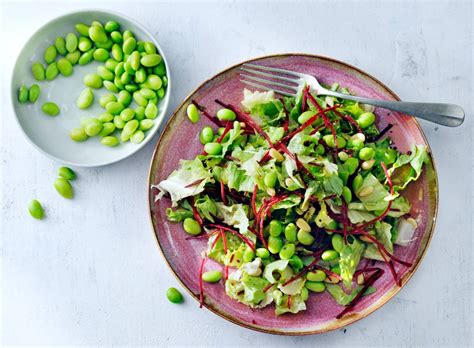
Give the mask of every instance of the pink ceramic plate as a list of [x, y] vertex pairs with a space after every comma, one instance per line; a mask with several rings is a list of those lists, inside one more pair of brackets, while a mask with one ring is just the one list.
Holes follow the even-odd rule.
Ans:
[[[368, 315], [379, 308], [397, 293], [400, 289], [394, 282], [389, 271], [382, 262], [378, 265], [386, 270], [384, 274], [375, 284], [377, 291], [373, 294], [365, 297], [357, 305], [352, 313], [339, 320], [334, 318], [343, 309], [327, 293], [311, 295], [307, 305], [308, 309], [295, 315], [287, 314], [276, 318], [273, 305], [261, 310], [253, 310], [225, 296], [224, 284], [205, 284], [205, 307], [226, 319], [248, 328], [269, 333], [289, 335], [299, 335], [320, 333], [336, 329], [354, 322]], [[210, 122], [204, 118], [197, 124], [192, 124], [187, 120], [186, 107], [192, 99], [206, 106], [212, 115], [219, 107], [213, 102], [216, 98], [239, 106], [242, 99], [244, 86], [239, 80], [239, 69], [240, 63], [218, 74], [198, 87], [178, 108], [168, 122], [161, 136], [152, 159], [149, 176], [149, 185], [156, 184], [167, 177], [178, 165], [180, 159], [191, 159], [203, 150], [198, 135], [201, 128]], [[198, 270], [201, 258], [201, 252], [206, 248], [206, 240], [187, 240], [180, 224], [167, 222], [166, 210], [170, 205], [170, 200], [164, 199], [155, 203], [154, 198], [156, 190], [152, 188], [149, 192], [150, 216], [159, 247], [171, 269], [181, 283], [196, 299], [199, 292], [198, 283]], [[345, 63], [321, 56], [294, 54], [284, 54], [259, 58], [251, 61], [253, 63], [293, 70], [313, 75], [321, 82], [328, 84], [336, 82], [361, 96], [391, 100], [400, 100], [395, 94], [378, 80], [366, 73]], [[395, 247], [395, 255], [414, 264], [411, 268], [397, 267], [397, 272], [402, 275], [403, 286], [414, 273], [425, 253], [433, 232], [437, 212], [438, 200], [437, 177], [433, 161], [426, 167], [420, 179], [403, 192], [413, 205], [411, 214], [419, 217], [420, 221], [415, 240], [407, 247]], [[408, 151], [412, 144], [428, 144], [422, 130], [416, 120], [409, 116], [377, 108], [380, 129], [390, 122], [394, 125], [389, 134], [401, 151]], [[205, 268], [216, 268], [212, 261], [208, 261]]]

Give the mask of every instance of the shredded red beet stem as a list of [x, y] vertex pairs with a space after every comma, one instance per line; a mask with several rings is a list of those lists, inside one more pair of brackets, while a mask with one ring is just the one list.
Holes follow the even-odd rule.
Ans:
[[258, 190], [258, 186], [256, 185], [255, 185], [252, 193], [251, 204], [253, 213], [255, 218], [257, 218], [256, 200], [256, 198]]
[[382, 276], [384, 272], [382, 269], [378, 269], [378, 270], [374, 272], [371, 276], [369, 276], [365, 282], [363, 287], [346, 308], [340, 313], [336, 316], [336, 319], [339, 319], [354, 308], [355, 306], [360, 300], [369, 287], [378, 279]]
[[204, 304], [204, 292], [203, 281], [202, 277], [203, 273], [204, 265], [207, 258], [207, 255], [205, 255], [201, 262], [199, 269], [199, 282], [200, 300], [200, 308], [202, 308]]
[[363, 133], [363, 132], [359, 125], [351, 116], [344, 114], [341, 113], [335, 109], [333, 110], [336, 115], [342, 119], [343, 119], [349, 122], [350, 123], [357, 129], [358, 133]]
[[224, 138], [232, 128], [232, 122], [228, 121], [227, 120], [224, 131], [220, 137], [216, 140], [216, 142], [221, 143]]
[[220, 105], [233, 111], [236, 115], [238, 120], [245, 123], [247, 125], [254, 129], [254, 131], [264, 137], [270, 146], [273, 146], [273, 144], [267, 133], [251, 118], [251, 116], [230, 104], [226, 104], [217, 99], [216, 98], [215, 102]]
[[187, 188], [195, 186], [201, 183], [204, 179], [199, 179], [185, 186], [185, 188]]
[[284, 144], [280, 144], [280, 149], [285, 153], [291, 158], [295, 161], [297, 168], [301, 170], [306, 174], [312, 179], [315, 179], [314, 175], [305, 167], [297, 157], [297, 155], [293, 154]]
[[291, 297], [292, 299], [291, 295], [288, 295], [288, 300], [287, 305], [289, 310], [291, 307]]
[[263, 202], [259, 212], [259, 220], [258, 218], [259, 226], [259, 235], [262, 242], [266, 248], [268, 248], [268, 244], [264, 237], [264, 223], [265, 217], [269, 215], [270, 210], [272, 206], [287, 198], [290, 194], [284, 194], [280, 195], [277, 195], [273, 197], [268, 200]]
[[212, 244], [210, 249], [212, 250], [216, 245], [219, 239], [222, 238], [222, 231], [218, 230], [217, 231], [218, 235], [217, 235]]
[[206, 110], [206, 108], [198, 104], [196, 101], [192, 100], [191, 103], [195, 105], [202, 114], [212, 122], [218, 126], [219, 127], [224, 127], [225, 125], [224, 123], [215, 117], [211, 116]]
[[263, 290], [264, 294], [265, 293], [272, 288], [275, 284], [268, 284]]
[[222, 202], [225, 205], [227, 205], [227, 202], [225, 192], [225, 186], [223, 182], [221, 180], [220, 182], [220, 191]]
[[197, 221], [200, 226], [202, 226], [203, 222], [203, 221], [197, 210], [197, 208], [195, 206], [195, 201], [194, 197], [191, 197], [189, 201], [190, 204], [192, 209], [195, 220]]
[[211, 227], [224, 230], [231, 233], [235, 235], [239, 238], [243, 240], [254, 252], [255, 250], [255, 246], [249, 239], [238, 232], [228, 227], [222, 225], [216, 224], [210, 224], [207, 226]]

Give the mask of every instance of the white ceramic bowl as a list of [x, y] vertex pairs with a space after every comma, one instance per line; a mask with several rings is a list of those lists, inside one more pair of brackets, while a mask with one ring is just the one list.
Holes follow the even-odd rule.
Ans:
[[[91, 167], [106, 165], [119, 161], [133, 154], [145, 146], [157, 131], [166, 113], [169, 104], [171, 85], [169, 66], [163, 51], [151, 33], [133, 20], [125, 16], [107, 11], [97, 10], [87, 10], [64, 15], [53, 20], [43, 26], [30, 38], [21, 51], [14, 67], [11, 86], [11, 97], [17, 121], [27, 137], [36, 148], [46, 155], [58, 161], [72, 166]], [[94, 19], [104, 23], [109, 20], [117, 21], [121, 26], [121, 31], [127, 29], [133, 32], [137, 40], [150, 41], [155, 44], [166, 65], [168, 82], [165, 96], [158, 104], [159, 112], [153, 128], [146, 132], [146, 137], [141, 144], [121, 143], [113, 148], [102, 145], [99, 137], [90, 138], [84, 142], [78, 143], [71, 140], [69, 134], [70, 130], [80, 125], [80, 119], [88, 117], [96, 117], [104, 112], [98, 102], [100, 96], [110, 92], [104, 88], [94, 90], [95, 100], [93, 106], [83, 111], [76, 106], [76, 100], [80, 92], [86, 87], [82, 81], [85, 74], [96, 71], [97, 66], [103, 63], [93, 61], [83, 66], [75, 65], [73, 75], [65, 78], [59, 74], [54, 80], [37, 82], [32, 75], [31, 68], [32, 63], [36, 61], [44, 61], [43, 57], [45, 49], [55, 41], [56, 37], [61, 36], [65, 37], [67, 33], [72, 32], [78, 34], [75, 30], [75, 24], [80, 23], [90, 24]], [[34, 83], [38, 83], [41, 88], [41, 96], [35, 104], [22, 104], [18, 103], [18, 89], [22, 84], [30, 86]], [[48, 100], [54, 102], [59, 105], [61, 111], [59, 115], [55, 117], [48, 116], [41, 111], [41, 105]], [[132, 102], [132, 107], [137, 106]]]

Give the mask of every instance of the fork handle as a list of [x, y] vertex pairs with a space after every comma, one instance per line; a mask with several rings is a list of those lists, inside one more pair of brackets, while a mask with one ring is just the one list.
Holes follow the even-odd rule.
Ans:
[[464, 121], [465, 113], [462, 107], [454, 104], [434, 103], [403, 102], [399, 101], [389, 101], [359, 97], [326, 90], [317, 94], [322, 95], [327, 95], [371, 105], [400, 112], [435, 123], [445, 126], [452, 127], [459, 127]]

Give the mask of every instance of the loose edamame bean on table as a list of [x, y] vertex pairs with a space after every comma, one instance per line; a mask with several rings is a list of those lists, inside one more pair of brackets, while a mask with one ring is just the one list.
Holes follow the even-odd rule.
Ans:
[[44, 210], [41, 204], [38, 200], [34, 199], [29, 203], [28, 210], [31, 216], [36, 219], [40, 220], [44, 218]]
[[171, 287], [167, 290], [166, 295], [167, 299], [172, 303], [177, 304], [182, 303], [184, 299], [183, 298], [182, 294], [175, 288], [173, 287]]
[[74, 171], [71, 168], [67, 167], [60, 167], [58, 170], [58, 175], [63, 178], [67, 180], [72, 181], [76, 179], [76, 175]]
[[72, 199], [74, 195], [74, 192], [72, 186], [69, 181], [61, 177], [59, 179], [58, 177], [54, 183], [54, 186], [57, 192], [63, 197], [67, 199]]

